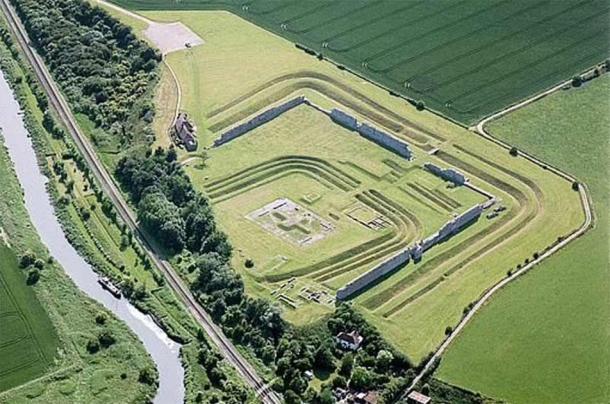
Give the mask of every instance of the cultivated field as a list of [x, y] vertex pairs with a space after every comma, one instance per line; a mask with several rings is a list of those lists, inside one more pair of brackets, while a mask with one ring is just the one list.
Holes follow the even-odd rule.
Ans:
[[171, 9], [225, 9], [293, 41], [301, 44], [407, 97], [423, 100], [431, 108], [454, 119], [467, 124], [556, 83], [608, 57], [607, 28], [610, 18], [610, 4], [608, 0], [518, 1], [492, 0], [457, 1], [453, 0], [428, 1], [422, 0], [394, 1], [341, 0], [337, 1], [316, 0], [310, 1], [288, 0], [279, 2], [274, 0], [185, 0], [178, 2], [167, 0], [112, 0], [116, 3], [138, 10]]
[[49, 318], [39, 302], [31, 287], [26, 284], [25, 270], [18, 267], [17, 258], [12, 250], [0, 242], [0, 359], [0, 392], [35, 378], [41, 376], [53, 361], [58, 344], [58, 338]]
[[610, 401], [610, 388], [608, 384], [610, 353], [608, 348], [610, 309], [607, 298], [610, 294], [608, 212], [610, 189], [608, 181], [609, 167], [608, 158], [610, 118], [610, 77], [606, 75], [580, 88], [558, 93], [492, 123], [490, 129], [493, 134], [574, 174], [587, 184], [591, 192], [597, 220], [596, 226], [582, 238], [498, 295], [473, 321], [447, 353], [437, 375], [443, 380], [514, 403], [601, 403]]
[[[508, 210], [495, 219], [482, 218], [453, 238], [427, 252], [421, 262], [407, 266], [355, 298], [354, 302], [388, 339], [417, 362], [443, 339], [446, 326], [456, 324], [464, 308], [507, 272], [577, 228], [584, 218], [577, 193], [571, 190], [571, 184], [485, 140], [428, 112], [421, 112], [367, 82], [300, 52], [290, 43], [226, 12], [185, 12], [153, 12], [144, 14], [158, 21], [182, 21], [206, 41], [203, 46], [169, 55], [166, 59], [178, 76], [183, 95], [181, 108], [190, 114], [199, 129], [200, 153], [182, 155], [188, 159], [187, 170], [195, 182], [211, 198], [221, 224], [235, 247], [235, 268], [244, 274], [248, 292], [276, 299], [274, 291], [294, 277], [297, 286], [284, 285], [289, 297], [302, 304], [294, 310], [289, 303], [280, 303], [287, 318], [298, 323], [311, 322], [331, 309], [320, 293], [317, 302], [306, 303], [297, 296], [302, 288], [326, 290], [329, 294], [367, 269], [372, 262], [350, 268], [346, 263], [320, 278], [316, 275], [324, 268], [312, 266], [377, 237], [391, 237], [394, 227], [372, 231], [347, 214], [356, 194], [362, 194], [378, 206], [397, 205], [392, 216], [406, 217], [398, 246], [434, 232], [451, 214], [451, 200], [465, 207], [474, 201], [466, 189], [451, 190], [420, 169], [425, 162], [434, 161], [444, 167], [454, 167], [470, 177], [472, 183], [495, 195]], [[266, 109], [302, 94], [322, 109], [339, 108], [390, 133], [411, 145], [416, 157], [411, 163], [333, 123], [324, 113], [303, 105], [221, 147], [209, 149], [215, 138], [229, 128]], [[333, 224], [336, 230], [310, 248], [298, 248], [247, 219], [248, 214], [279, 198], [288, 198]], [[326, 162], [331, 176], [357, 179], [346, 191], [325, 187], [315, 169]], [[302, 172], [270, 176], [268, 167], [295, 168]], [[407, 184], [417, 183], [436, 192], [418, 192]], [[371, 217], [371, 210], [355, 210], [356, 219]], [[254, 269], [244, 267], [246, 258], [254, 260]]]

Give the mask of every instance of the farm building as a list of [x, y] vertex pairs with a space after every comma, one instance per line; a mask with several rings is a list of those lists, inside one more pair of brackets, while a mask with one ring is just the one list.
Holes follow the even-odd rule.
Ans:
[[336, 336], [336, 340], [339, 345], [344, 349], [348, 349], [354, 351], [358, 350], [364, 339], [357, 331], [352, 331], [348, 333], [341, 332]]
[[187, 151], [195, 151], [197, 147], [197, 142], [195, 137], [196, 129], [188, 119], [187, 113], [180, 113], [176, 119], [174, 126], [174, 135], [177, 141], [184, 145]]

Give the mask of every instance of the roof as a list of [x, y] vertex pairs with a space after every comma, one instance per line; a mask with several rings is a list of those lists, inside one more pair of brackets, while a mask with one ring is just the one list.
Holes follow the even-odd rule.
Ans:
[[378, 402], [378, 398], [379, 398], [378, 392], [374, 391], [368, 391], [362, 399], [365, 403], [374, 404], [375, 404]]
[[411, 400], [418, 403], [422, 404], [426, 404], [430, 403], [431, 399], [431, 398], [423, 394], [416, 391], [412, 391], [407, 397]]
[[337, 338], [348, 343], [357, 345], [361, 343], [363, 339], [363, 337], [356, 331], [351, 331], [350, 333], [340, 332], [337, 336]]

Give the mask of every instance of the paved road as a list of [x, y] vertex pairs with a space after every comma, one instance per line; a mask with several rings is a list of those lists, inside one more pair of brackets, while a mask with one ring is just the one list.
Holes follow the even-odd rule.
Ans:
[[[472, 308], [462, 319], [449, 336], [445, 339], [412, 382], [401, 398], [405, 399], [409, 392], [413, 390], [423, 377], [440, 358], [449, 346], [462, 331], [467, 324], [495, 293], [537, 265], [542, 261], [560, 250], [572, 241], [584, 234], [593, 225], [593, 214], [586, 184], [581, 184], [579, 190], [581, 201], [585, 214], [585, 220], [580, 227], [563, 240], [531, 262], [509, 276], [503, 279], [486, 292], [475, 304]], [[547, 90], [490, 116], [478, 123], [475, 128], [478, 134], [506, 149], [511, 149], [510, 145], [494, 137], [486, 131], [485, 127], [489, 122], [541, 99], [559, 90], [572, 81], [568, 80], [557, 85]], [[569, 181], [574, 182], [575, 178], [559, 169], [541, 161], [535, 157], [519, 150], [519, 155]]]
[[29, 45], [27, 33], [7, 0], [0, 0], [0, 7], [6, 16], [10, 27], [25, 55], [47, 95], [51, 105], [65, 125], [76, 144], [105, 193], [113, 203], [120, 216], [140, 241], [150, 259], [164, 275], [170, 286], [188, 308], [207, 334], [210, 341], [217, 346], [224, 358], [233, 366], [246, 382], [266, 404], [277, 404], [282, 402], [281, 398], [265, 384], [252, 367], [241, 355], [219, 328], [213, 322], [207, 313], [197, 302], [186, 285], [182, 281], [167, 261], [163, 260], [148, 241], [146, 237], [138, 228], [136, 218], [123, 198], [112, 178], [102, 165], [87, 138], [81, 132], [67, 104], [50, 75], [41, 59]]

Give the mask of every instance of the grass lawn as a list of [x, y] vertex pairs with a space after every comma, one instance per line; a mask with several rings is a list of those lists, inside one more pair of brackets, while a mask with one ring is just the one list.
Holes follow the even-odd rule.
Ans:
[[[153, 12], [143, 13], [156, 21], [182, 21], [205, 40], [205, 44], [166, 56], [177, 75], [183, 90], [182, 106], [199, 129], [199, 159], [189, 161], [188, 170], [195, 185], [211, 198], [219, 218], [236, 249], [236, 269], [249, 275], [245, 277], [248, 292], [266, 296], [316, 254], [298, 249], [243, 217], [278, 198], [287, 197], [327, 220], [332, 220], [331, 212], [340, 218], [336, 233], [313, 245], [321, 258], [333, 251], [337, 241], [353, 243], [366, 241], [356, 234], [360, 225], [344, 213], [354, 194], [379, 190], [421, 222], [422, 234], [435, 231], [452, 212], [451, 204], [459, 203], [464, 210], [473, 201], [440, 184], [418, 167], [429, 160], [462, 171], [477, 185], [497, 196], [508, 210], [492, 221], [484, 217], [458, 235], [430, 250], [421, 262], [408, 266], [353, 299], [355, 304], [391, 343], [418, 362], [444, 338], [445, 327], [457, 324], [465, 307], [511, 270], [577, 228], [584, 218], [577, 193], [570, 190], [571, 184], [452, 123], [429, 112], [421, 111], [361, 78], [305, 54], [289, 42], [225, 11]], [[209, 149], [214, 139], [227, 129], [262, 110], [300, 94], [323, 108], [339, 107], [411, 144], [416, 160], [399, 169], [383, 161], [395, 158], [388, 152], [330, 123], [323, 114], [298, 108], [240, 138], [217, 149]], [[311, 173], [311, 163], [296, 164], [306, 174], [284, 175], [264, 184], [250, 179], [270, 179], [268, 168], [280, 163], [294, 168], [296, 163], [276, 160], [263, 167], [264, 176], [238, 172], [259, 163], [295, 154], [324, 159], [361, 182], [350, 191], [330, 192]], [[316, 284], [335, 290], [366, 268], [361, 261], [353, 271], [330, 273], [316, 279], [315, 273], [297, 273], [300, 283], [294, 290]], [[303, 313], [282, 304], [287, 319], [305, 324], [326, 310], [310, 309], [315, 305], [302, 305]], [[246, 258], [252, 258], [263, 274], [257, 278], [243, 266]], [[180, 159], [191, 157], [193, 153], [180, 152]], [[287, 263], [277, 256], [292, 258]]]
[[494, 135], [573, 174], [588, 185], [593, 199], [597, 221], [594, 229], [559, 253], [501, 292], [481, 311], [447, 353], [437, 374], [440, 379], [494, 397], [517, 403], [604, 403], [610, 401], [610, 385], [607, 378], [610, 373], [610, 306], [607, 301], [610, 295], [608, 217], [610, 197], [608, 153], [610, 133], [610, 77], [606, 75], [579, 88], [557, 93], [492, 123], [489, 128]]
[[0, 364], [0, 392], [42, 375], [53, 362], [59, 343], [55, 330], [48, 316], [40, 304], [32, 287], [26, 284], [25, 270], [18, 267], [18, 261], [14, 252], [4, 244], [0, 244], [0, 356], [2, 360]]
[[424, 100], [429, 107], [459, 121], [467, 124], [567, 78], [607, 57], [606, 35], [610, 9], [607, 0], [585, 2], [574, 0], [548, 2], [541, 0], [531, 1], [476, 0], [466, 1], [442, 0], [377, 1], [351, 0], [327, 1], [271, 0], [253, 1], [184, 0], [179, 2], [167, 0], [112, 0], [118, 4], [137, 10], [167, 10], [226, 9], [294, 42], [302, 44], [345, 66], [407, 97]]

